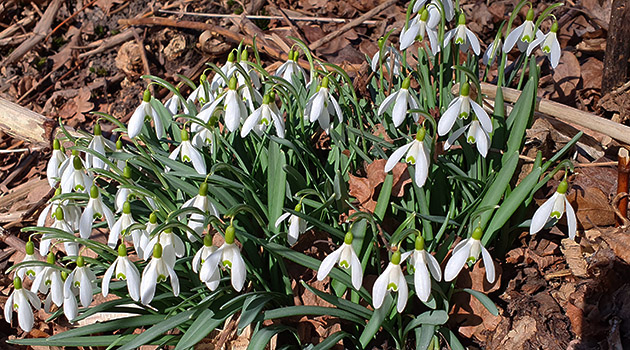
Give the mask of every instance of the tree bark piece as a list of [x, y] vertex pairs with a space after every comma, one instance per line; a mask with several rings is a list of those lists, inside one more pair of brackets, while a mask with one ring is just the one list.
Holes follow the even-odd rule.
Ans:
[[51, 135], [56, 125], [56, 122], [37, 113], [7, 100], [0, 98], [0, 130], [7, 133], [16, 138], [30, 142], [34, 146], [46, 147], [50, 146]]
[[630, 26], [630, 2], [627, 0], [613, 0], [609, 28], [606, 44], [606, 50], [604, 60], [604, 68], [602, 78], [602, 96], [613, 89], [627, 81], [628, 71], [628, 60], [630, 57]]
[[[618, 154], [618, 186], [617, 193], [628, 193], [629, 191], [630, 160], [630, 154], [626, 148], [620, 148]], [[624, 225], [624, 218], [628, 219], [627, 218], [628, 204], [628, 199], [626, 195], [625, 197], [621, 198], [618, 205], [618, 209], [622, 216], [622, 218], [617, 218], [617, 226]]]

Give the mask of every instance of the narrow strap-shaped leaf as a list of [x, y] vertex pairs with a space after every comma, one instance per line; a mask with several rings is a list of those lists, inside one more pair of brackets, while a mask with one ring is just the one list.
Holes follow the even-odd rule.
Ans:
[[277, 334], [289, 330], [293, 331], [290, 327], [282, 325], [273, 325], [268, 327], [262, 328], [252, 335], [252, 339], [247, 348], [249, 350], [262, 350], [266, 349], [267, 345], [273, 336]]
[[385, 299], [381, 308], [375, 310], [371, 318], [361, 334], [359, 341], [361, 344], [362, 348], [366, 348], [369, 343], [382, 325], [385, 318], [389, 315], [393, 302], [393, 298], [388, 293], [385, 298]]
[[307, 306], [302, 305], [298, 306], [293, 306], [278, 308], [279, 309], [268, 310], [264, 312], [264, 319], [267, 320], [295, 316], [303, 316], [307, 315], [320, 316], [326, 315], [334, 317], [338, 317], [361, 325], [365, 323], [364, 319], [348, 312], [337, 308], [317, 306]]
[[267, 196], [268, 204], [268, 229], [275, 233], [279, 232], [280, 227], [276, 227], [275, 222], [282, 213], [282, 209], [284, 205], [284, 201], [286, 189], [286, 178], [287, 174], [283, 168], [286, 163], [286, 157], [279, 144], [273, 141], [269, 143], [268, 156], [268, 170], [267, 174], [268, 190]]
[[126, 317], [100, 323], [97, 323], [69, 330], [65, 332], [57, 334], [48, 338], [52, 340], [84, 336], [96, 333], [100, 333], [123, 329], [142, 327], [142, 326], [151, 325], [164, 320], [164, 315], [144, 315], [140, 316]]
[[338, 331], [327, 337], [321, 342], [310, 349], [313, 350], [325, 350], [330, 349], [340, 341], [345, 338], [352, 339], [356, 343], [356, 339], [349, 333], [342, 331]]
[[499, 311], [494, 302], [485, 294], [479, 291], [478, 291], [471, 289], [466, 288], [462, 290], [470, 294], [479, 300], [484, 306], [492, 315], [497, 316], [499, 315]]
[[427, 350], [431, 343], [431, 341], [435, 332], [435, 325], [428, 324], [424, 324], [415, 330], [416, 340], [416, 350]]
[[137, 348], [150, 342], [167, 331], [168, 331], [190, 320], [197, 310], [195, 309], [190, 309], [171, 317], [156, 324], [139, 335], [130, 342], [118, 349], [121, 350], [129, 350]]
[[423, 313], [414, 318], [413, 320], [408, 323], [403, 332], [405, 334], [417, 327], [425, 324], [436, 325], [441, 325], [445, 324], [448, 320], [448, 313], [443, 310], [431, 310]]

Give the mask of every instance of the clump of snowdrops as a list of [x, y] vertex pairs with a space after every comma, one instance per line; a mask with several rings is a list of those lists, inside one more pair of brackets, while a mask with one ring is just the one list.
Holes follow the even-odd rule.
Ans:
[[[540, 68], [534, 55], [538, 47], [555, 68], [560, 53], [551, 6], [537, 17], [531, 8], [523, 25], [513, 28], [513, 14], [482, 58], [481, 42], [466, 26], [466, 15], [450, 0], [412, 1], [397, 46], [391, 45], [391, 31], [379, 41], [379, 52], [369, 60], [374, 73], [367, 87], [370, 95], [359, 98], [350, 78], [339, 66], [316, 60], [298, 39], [277, 72], [265, 71], [255, 46], [235, 48], [221, 67], [210, 64], [198, 82], [182, 76], [176, 86], [158, 77], [149, 77], [156, 88], [168, 89], [172, 97], [160, 102], [146, 89], [127, 125], [101, 112], [92, 133], [77, 138], [66, 132], [55, 140], [47, 172], [50, 185], [58, 189], [35, 226], [23, 229], [31, 233], [24, 261], [14, 266], [14, 291], [5, 305], [5, 319], [10, 323], [16, 309], [19, 327], [28, 332], [33, 326], [33, 309], [40, 309], [42, 297], [51, 321], [64, 317], [73, 324], [99, 312], [124, 313], [128, 316], [76, 328], [45, 339], [12, 339], [15, 344], [136, 348], [145, 343], [188, 350], [229, 319], [236, 320], [239, 335], [248, 326], [253, 332], [249, 348], [263, 350], [274, 335], [284, 333], [280, 344], [322, 349], [343, 341], [346, 348], [367, 348], [378, 333], [385, 334], [399, 348], [436, 349], [446, 341], [452, 349], [464, 349], [453, 331], [446, 327], [454, 293], [470, 293], [496, 314], [498, 309], [483, 292], [455, 288], [460, 271], [482, 263], [488, 283], [496, 283], [495, 263], [524, 226], [533, 234], [554, 223], [567, 212], [570, 236], [575, 237], [575, 213], [564, 197], [569, 189], [566, 179], [532, 218], [527, 210], [535, 193], [557, 171], [571, 166], [561, 158], [575, 143], [579, 135], [551, 159], [536, 158], [531, 173], [516, 185], [513, 180], [527, 128], [532, 121]], [[373, 211], [362, 210], [348, 194], [348, 179], [376, 160], [387, 160], [382, 171], [386, 174]], [[330, 316], [341, 320], [341, 330], [313, 345], [298, 337], [297, 331], [281, 319], [293, 316]], [[508, 115], [499, 89], [492, 109], [478, 92], [492, 62], [498, 62], [498, 85], [522, 88], [522, 95]], [[333, 244], [321, 261], [295, 247], [314, 245], [308, 231], [328, 234]], [[329, 303], [330, 307], [293, 305], [296, 282]], [[324, 290], [315, 289], [306, 281], [295, 281], [287, 270], [296, 264], [312, 271], [312, 280], [330, 278]], [[412, 180], [400, 198], [392, 195], [393, 170], [402, 161]], [[105, 139], [99, 123], [114, 123], [114, 139]], [[115, 295], [115, 299], [92, 306], [94, 294]], [[517, 45], [521, 58], [508, 64], [506, 54]], [[544, 20], [554, 22], [546, 35], [538, 29]], [[391, 231], [382, 225], [384, 218], [399, 225]], [[94, 240], [95, 229], [106, 233], [104, 241]], [[365, 283], [365, 275], [378, 276], [372, 284]], [[36, 242], [45, 261], [36, 259]], [[523, 1], [512, 12], [530, 5]], [[388, 137], [374, 133], [378, 126]], [[265, 327], [267, 320], [281, 320]], [[458, 85], [459, 94], [450, 93]]]

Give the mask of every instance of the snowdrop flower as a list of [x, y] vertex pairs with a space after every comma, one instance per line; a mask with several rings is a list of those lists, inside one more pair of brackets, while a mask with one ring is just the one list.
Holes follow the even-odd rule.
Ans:
[[[284, 221], [288, 218], [289, 224], [288, 234], [287, 238], [290, 245], [292, 245], [296, 243], [300, 235], [306, 231], [307, 225], [306, 221], [300, 217], [296, 215], [289, 213], [285, 213], [278, 218], [275, 223], [275, 227], [277, 227]], [[300, 202], [295, 206], [294, 211], [298, 212], [302, 212], [302, 206]]]
[[174, 297], [178, 297], [180, 289], [178, 277], [172, 266], [166, 263], [162, 256], [162, 245], [158, 242], [153, 248], [152, 258], [145, 268], [142, 275], [140, 286], [141, 303], [147, 306], [151, 302], [155, 294], [157, 283], [164, 282], [170, 277], [170, 282]]
[[[450, 22], [454, 18], [455, 12], [455, 8], [452, 0], [442, 0], [441, 3], [444, 9], [444, 13], [446, 14], [446, 20]], [[426, 4], [427, 0], [418, 0], [414, 5], [413, 9], [413, 13], [421, 13], [422, 8]], [[426, 7], [434, 7], [439, 17], [437, 22], [430, 27], [434, 28], [437, 24], [441, 16], [439, 10], [439, 3], [434, 0]]]
[[444, 144], [444, 150], [448, 150], [461, 135], [468, 130], [467, 137], [467, 142], [470, 144], [476, 144], [478, 150], [482, 157], [486, 158], [490, 145], [490, 138], [489, 134], [492, 130], [492, 125], [490, 124], [485, 125], [480, 123], [478, 119], [475, 118], [467, 125], [455, 131], [447, 140]]
[[240, 96], [237, 87], [237, 79], [233, 76], [228, 83], [228, 90], [215, 99], [207, 108], [202, 109], [202, 110], [197, 117], [205, 122], [208, 122], [220, 103], [224, 101], [224, 117], [225, 125], [231, 133], [237, 130], [242, 120], [244, 120], [247, 116], [247, 110], [242, 98]]
[[[255, 109], [253, 102], [255, 99], [258, 104], [262, 101], [262, 97], [258, 91], [261, 86], [260, 80], [255, 70], [248, 65], [248, 53], [245, 49], [241, 54], [241, 60], [237, 63], [247, 74], [248, 80], [235, 66], [234, 70], [234, 74], [237, 78], [238, 86], [245, 86], [242, 92], [242, 96], [244, 100], [248, 102], [250, 109]], [[249, 87], [250, 85], [254, 88], [250, 90]], [[253, 92], [254, 96], [251, 96]]]
[[[94, 134], [87, 148], [99, 154], [105, 157], [105, 145], [106, 141], [102, 134], [101, 128], [99, 122], [97, 122], [94, 127]], [[108, 167], [105, 162], [96, 156], [86, 151], [85, 160], [85, 164], [86, 168], [92, 168], [107, 169]]]
[[199, 174], [203, 175], [207, 174], [206, 166], [204, 158], [200, 152], [193, 146], [189, 139], [189, 135], [185, 128], [182, 128], [181, 133], [181, 138], [182, 142], [174, 150], [169, 156], [170, 159], [176, 159], [179, 155], [182, 162], [188, 163], [192, 163], [193, 167]]
[[72, 159], [72, 164], [68, 164], [62, 173], [61, 182], [62, 193], [69, 193], [73, 191], [78, 192], [86, 192], [88, 187], [93, 181], [92, 173], [86, 170], [81, 159], [77, 154], [68, 159]]
[[400, 250], [396, 250], [393, 254], [387, 267], [377, 279], [374, 284], [372, 293], [373, 299], [373, 304], [375, 309], [380, 308], [383, 304], [386, 294], [391, 291], [398, 293], [397, 310], [399, 313], [403, 312], [408, 300], [408, 286], [404, 275], [402, 272], [400, 264], [408, 254], [404, 257], [402, 257]]
[[89, 307], [93, 300], [93, 292], [96, 285], [96, 277], [93, 271], [89, 267], [85, 265], [84, 259], [82, 256], [78, 256], [76, 260], [76, 267], [68, 276], [64, 284], [64, 288], [65, 290], [64, 295], [70, 295], [72, 286], [78, 289], [81, 305], [84, 307]]
[[501, 44], [501, 40], [502, 39], [498, 38], [489, 45], [485, 53], [484, 52], [483, 61], [484, 65], [489, 66], [491, 66], [497, 56], [500, 54], [502, 45]]
[[284, 120], [279, 115], [275, 113], [271, 106], [276, 101], [271, 101], [271, 94], [266, 94], [263, 99], [261, 106], [252, 113], [245, 121], [241, 130], [241, 137], [245, 137], [253, 130], [257, 132], [260, 135], [265, 127], [269, 126], [272, 121], [274, 125], [278, 136], [283, 139], [285, 135], [284, 128], [285, 130]]
[[455, 279], [469, 259], [473, 264], [478, 260], [480, 252], [482, 255], [486, 272], [486, 278], [489, 283], [494, 283], [495, 279], [495, 270], [494, 263], [487, 249], [482, 245], [480, 240], [483, 235], [482, 229], [477, 227], [470, 238], [463, 240], [456, 245], [454, 249], [451, 257], [447, 263], [444, 272], [444, 281], [449, 282]]
[[[115, 158], [110, 159], [115, 163], [117, 168], [121, 170], [123, 170], [126, 164], [126, 160]], [[123, 149], [123, 143], [121, 139], [120, 138], [116, 141], [115, 146], [115, 153], [126, 153]]]
[[[119, 186], [114, 201], [116, 213], [118, 213], [122, 211], [124, 203], [132, 197], [129, 196], [133, 195], [140, 200], [145, 199], [148, 203], [149, 208], [156, 210], [157, 206], [153, 198], [148, 196], [144, 196], [138, 193], [140, 191], [135, 191], [128, 187]], [[130, 184], [137, 188], [147, 190], [141, 186], [135, 183], [132, 178], [132, 169], [129, 165], [125, 165], [122, 169], [123, 173], [122, 177]]]
[[125, 280], [130, 297], [135, 301], [140, 300], [140, 275], [138, 270], [134, 264], [129, 259], [127, 255], [127, 250], [125, 244], [121, 243], [118, 248], [118, 256], [111, 266], [106, 271], [103, 277], [102, 284], [102, 294], [105, 298], [109, 293], [109, 285], [112, 277], [118, 280]]
[[438, 123], [438, 135], [443, 136], [447, 134], [452, 128], [457, 118], [465, 119], [469, 116], [471, 107], [487, 132], [492, 132], [492, 123], [489, 116], [481, 106], [471, 99], [469, 95], [470, 85], [466, 82], [461, 85], [460, 96], [456, 98], [449, 104], [448, 108], [444, 113]]
[[536, 35], [536, 39], [531, 43], [527, 49], [527, 55], [530, 55], [534, 48], [539, 45], [544, 54], [546, 55], [550, 62], [551, 66], [555, 69], [559, 62], [561, 55], [561, 49], [557, 37], [558, 26], [557, 22], [554, 22], [550, 30], [550, 32], [545, 35], [539, 30]]
[[231, 283], [233, 287], [237, 292], [241, 291], [244, 285], [246, 277], [246, 266], [238, 247], [234, 242], [235, 238], [235, 228], [231, 225], [225, 230], [225, 243], [209, 256], [202, 265], [200, 272], [200, 279], [212, 290], [218, 286], [220, 276], [218, 270], [220, 265], [223, 269], [229, 268], [231, 275]]
[[50, 266], [43, 267], [42, 271], [37, 275], [31, 287], [31, 292], [40, 292], [47, 295], [45, 302], [45, 309], [49, 310], [51, 302], [60, 307], [64, 300], [64, 293], [63, 295], [64, 284], [62, 279], [60, 270], [55, 267], [55, 255], [51, 252], [47, 254], [47, 262]]
[[[197, 252], [194, 256], [192, 262], [192, 268], [195, 273], [200, 273], [200, 268], [207, 260], [218, 248], [212, 245], [212, 238], [209, 234], [204, 237], [204, 245]], [[220, 275], [218, 267], [209, 278], [207, 282], [205, 282], [208, 288], [213, 291], [218, 287], [220, 280]], [[200, 278], [201, 280], [201, 273]]]
[[442, 275], [440, 266], [435, 257], [425, 250], [424, 239], [421, 235], [418, 235], [415, 242], [415, 249], [410, 256], [409, 266], [413, 267], [415, 291], [420, 300], [424, 302], [428, 302], [431, 293], [431, 274], [439, 283]]
[[299, 59], [299, 52], [296, 50], [289, 50], [287, 61], [284, 63], [276, 70], [275, 75], [283, 78], [283, 79], [288, 81], [291, 85], [296, 86], [299, 82], [299, 78], [302, 77], [304, 81], [307, 81], [307, 77], [306, 73], [302, 67], [297, 63]]
[[[66, 232], [71, 235], [74, 235], [74, 231], [71, 227], [69, 223], [65, 219], [64, 212], [62, 208], [58, 207], [55, 212], [53, 224], [50, 226], [60, 230]], [[50, 234], [46, 233], [42, 237], [40, 243], [40, 253], [44, 255], [48, 254], [51, 242]], [[78, 253], [78, 243], [69, 241], [64, 241], [64, 247], [68, 256], [76, 256]]]
[[343, 122], [343, 115], [340, 107], [337, 101], [330, 93], [328, 87], [329, 81], [328, 77], [324, 77], [320, 86], [319, 87], [317, 92], [308, 100], [303, 117], [311, 122], [318, 121], [322, 129], [328, 134], [331, 128], [330, 113], [335, 113], [339, 119], [340, 122]]
[[54, 139], [53, 144], [53, 149], [51, 157], [47, 165], [46, 175], [50, 186], [53, 187], [60, 181], [61, 174], [60, 167], [63, 162], [67, 159], [67, 157], [64, 152], [61, 151], [61, 147], [59, 139]]
[[[165, 107], [172, 115], [173, 116], [177, 115], [180, 109], [181, 108], [184, 114], [189, 114], [189, 111], [185, 101], [180, 98], [180, 94], [178, 93], [173, 93], [173, 95], [168, 99], [164, 105]], [[179, 89], [177, 89], [177, 92], [179, 92]]]
[[393, 46], [385, 47], [383, 50], [384, 56], [381, 62], [380, 51], [384, 44], [384, 37], [380, 37], [378, 41], [378, 45], [379, 49], [373, 56], [371, 60], [371, 67], [372, 71], [377, 72], [381, 67], [381, 63], [383, 63], [388, 67], [392, 67], [392, 58], [393, 60], [393, 74], [397, 76], [400, 75], [401, 70], [401, 66], [402, 56]]
[[147, 88], [144, 93], [142, 102], [136, 109], [129, 120], [128, 125], [128, 134], [130, 138], [136, 138], [140, 133], [144, 124], [145, 117], [148, 116], [153, 119], [157, 138], [159, 139], [163, 136], [164, 128], [160, 117], [150, 104], [152, 97], [150, 92]]
[[18, 312], [18, 324], [21, 329], [26, 332], [30, 332], [32, 330], [34, 322], [33, 309], [32, 311], [31, 306], [37, 310], [41, 309], [41, 302], [36, 294], [22, 287], [22, 281], [20, 277], [15, 277], [13, 282], [14, 286], [14, 290], [6, 301], [4, 308], [4, 317], [7, 322], [11, 323], [14, 310]]
[[534, 234], [538, 232], [553, 218], [559, 221], [566, 209], [567, 217], [567, 224], [569, 231], [569, 239], [575, 239], [577, 223], [575, 211], [566, 197], [566, 193], [568, 189], [568, 184], [566, 180], [563, 180], [558, 186], [556, 192], [537, 209], [532, 218], [530, 228], [530, 234]]
[[476, 35], [466, 27], [466, 21], [465, 16], [463, 13], [459, 15], [458, 26], [446, 33], [444, 40], [444, 45], [448, 44], [453, 39], [454, 43], [459, 45], [462, 52], [466, 53], [471, 46], [473, 51], [477, 57], [480, 53], [480, 44], [478, 39]]
[[[41, 271], [41, 266], [25, 266], [17, 268], [15, 272], [15, 276], [19, 277], [20, 279], [24, 279], [24, 276], [28, 276], [28, 278], [33, 279], [35, 278], [37, 274]], [[25, 245], [25, 255], [22, 262], [29, 262], [38, 261], [34, 254], [34, 243], [29, 239]]]
[[109, 228], [111, 230], [115, 221], [112, 211], [103, 203], [98, 186], [92, 185], [90, 189], [90, 197], [87, 205], [82, 215], [81, 215], [79, 231], [81, 238], [88, 239], [92, 232], [92, 226], [95, 220], [105, 218]]
[[525, 21], [519, 26], [511, 31], [506, 38], [503, 47], [503, 51], [507, 53], [518, 43], [518, 47], [521, 52], [525, 52], [530, 44], [534, 39], [534, 35], [535, 25], [533, 21], [534, 17], [534, 13], [533, 8], [530, 8], [527, 13]]
[[200, 124], [196, 124], [190, 129], [196, 129], [197, 131], [192, 140], [192, 144], [195, 148], [199, 149], [203, 149], [203, 147], [208, 146], [209, 148], [210, 154], [214, 154], [214, 146], [213, 148], [214, 140], [214, 133], [213, 131], [215, 123], [217, 123], [212, 121], [212, 120], [207, 123], [206, 127], [193, 127]]
[[168, 266], [174, 267], [176, 259], [176, 257], [183, 257], [185, 253], [185, 247], [183, 242], [180, 237], [174, 234], [171, 228], [167, 228], [159, 234], [154, 236], [147, 244], [144, 248], [144, 259], [148, 260], [152, 251], [154, 251], [154, 248], [158, 243], [163, 251], [163, 259]]
[[317, 273], [317, 278], [320, 282], [328, 275], [337, 262], [339, 266], [347, 270], [350, 269], [352, 282], [353, 287], [357, 290], [361, 288], [363, 277], [363, 272], [360, 260], [352, 247], [353, 236], [351, 232], [349, 232], [345, 235], [343, 244], [336, 250], [327, 256], [322, 262]]
[[145, 259], [146, 250], [145, 249], [151, 240], [151, 234], [154, 233], [155, 229], [159, 226], [157, 222], [157, 216], [155, 212], [152, 212], [149, 217], [149, 222], [146, 223], [144, 230], [140, 230], [141, 233], [138, 247], [135, 247], [137, 253], [139, 257], [147, 261], [150, 256], [146, 255]]
[[138, 229], [134, 229], [130, 232], [125, 232], [128, 228], [137, 223], [132, 217], [131, 212], [130, 204], [127, 200], [123, 205], [123, 209], [122, 214], [120, 217], [111, 228], [108, 240], [108, 244], [111, 248], [115, 248], [119, 238], [122, 234], [127, 240], [130, 235], [135, 248], [139, 255], [142, 255], [143, 249], [140, 243], [140, 239], [143, 234], [142, 230]]
[[[182, 209], [191, 207], [196, 208], [203, 212], [204, 214], [192, 213], [188, 221], [187, 226], [201, 236], [204, 229], [205, 214], [210, 214], [216, 217], [219, 217], [219, 213], [215, 205], [208, 200], [207, 194], [208, 186], [206, 182], [200, 184], [198, 195], [189, 200], [182, 205]], [[197, 241], [196, 236], [189, 232], [187, 232], [187, 238], [193, 242]], [[178, 216], [181, 221], [185, 215]]]
[[[68, 321], [72, 322], [78, 315], [78, 304], [76, 299], [76, 295], [79, 294], [78, 288], [72, 285], [67, 290], [65, 287], [65, 282], [64, 285], [64, 295], [63, 310], [64, 314], [68, 320]], [[68, 276], [65, 270], [62, 274], [62, 279], [68, 280]]]
[[[234, 49], [228, 56], [226, 64], [220, 69], [223, 74], [229, 79], [233, 73], [236, 63], [236, 55]], [[227, 83], [221, 74], [216, 73], [211, 82], [210, 87], [211, 91], [217, 91], [219, 87], [224, 87]]]
[[[407, 113], [408, 109], [419, 109], [419, 103], [415, 96], [409, 93], [410, 81], [411, 77], [409, 75], [402, 83], [400, 89], [386, 98], [381, 105], [378, 111], [378, 115], [380, 115], [394, 102], [392, 114], [392, 119], [396, 128], [401, 125]], [[416, 112], [413, 115], [414, 121], [418, 121], [418, 116]]]
[[37, 226], [45, 226], [48, 217], [55, 219], [54, 218], [57, 208], [61, 208], [63, 212], [67, 222], [71, 228], [71, 232], [78, 230], [79, 226], [79, 222], [81, 214], [80, 209], [75, 205], [73, 201], [65, 200], [55, 199], [55, 197], [62, 193], [59, 186], [55, 191], [53, 198], [47, 206], [43, 209], [38, 218], [37, 222]]
[[415, 139], [411, 142], [397, 149], [389, 158], [385, 166], [384, 170], [386, 173], [392, 170], [404, 155], [404, 161], [415, 166], [415, 172], [414, 181], [418, 187], [422, 187], [425, 183], [428, 176], [430, 161], [430, 150], [425, 147], [424, 140], [427, 131], [422, 127], [418, 132]]
[[427, 21], [430, 19], [430, 13], [428, 9], [423, 9], [422, 12], [411, 20], [408, 26], [403, 28], [400, 35], [400, 49], [404, 50], [411, 46], [416, 40], [421, 41], [424, 39], [425, 35], [428, 37], [432, 53], [435, 55], [441, 50], [441, 48], [438, 42], [437, 30], [433, 27], [431, 27]]
[[[200, 83], [191, 93], [187, 98], [185, 102], [193, 104], [197, 101], [200, 101], [201, 104], [204, 105], [213, 101], [214, 99], [214, 94], [210, 91], [208, 85], [206, 73], [202, 73], [200, 77]], [[220, 74], [216, 74], [215, 78], [219, 77], [220, 79]]]

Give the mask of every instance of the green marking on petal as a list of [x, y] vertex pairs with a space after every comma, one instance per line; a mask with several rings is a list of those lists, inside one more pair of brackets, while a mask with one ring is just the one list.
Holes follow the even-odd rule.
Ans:
[[182, 157], [184, 162], [191, 162], [190, 156], [189, 158], [187, 155], [185, 155]]
[[75, 190], [78, 191], [84, 191], [85, 189], [85, 187], [80, 184], [78, 184], [75, 186]]
[[469, 257], [467, 260], [467, 262], [470, 262], [474, 264], [477, 260], [475, 257]]
[[562, 215], [561, 213], [557, 211], [553, 211], [550, 215], [550, 217], [553, 217], [557, 219], [560, 219]]
[[469, 113], [465, 112], [461, 112], [463, 113], [460, 113], [458, 117], [461, 119], [466, 119], [468, 117]]
[[266, 118], [262, 118], [261, 123], [261, 124], [268, 125], [269, 125], [270, 121]]
[[416, 162], [415, 158], [413, 156], [409, 156], [406, 158], [406, 162], [408, 163], [415, 164]]
[[104, 216], [100, 213], [96, 213], [96, 211], [93, 215], [93, 218], [96, 219], [100, 219]]
[[339, 262], [339, 266], [345, 269], [349, 269], [350, 267], [350, 265], [348, 261], [344, 260], [343, 260]]
[[388, 290], [390, 290], [396, 292], [398, 291], [398, 285], [392, 282], [388, 284], [387, 289]]
[[118, 273], [116, 276], [117, 279], [122, 280], [126, 280], [126, 278], [125, 274], [121, 273]]
[[232, 266], [232, 262], [228, 260], [224, 260], [222, 263], [224, 267], [229, 267], [231, 270]]
[[542, 51], [546, 53], [550, 53], [551, 51], [551, 50], [550, 46], [547, 45], [543, 47], [542, 50]]
[[462, 38], [456, 38], [455, 40], [455, 44], [460, 44], [460, 45], [464, 43], [464, 39]]
[[524, 35], [526, 36], [523, 36], [521, 40], [524, 42], [530, 43], [532, 40], [532, 38], [528, 35]]
[[167, 276], [163, 275], [159, 274], [161, 275], [158, 275], [157, 279], [157, 283], [163, 282], [167, 280]]
[[476, 141], [476, 140], [473, 136], [469, 136], [467, 139], [467, 142], [471, 144], [475, 143]]

